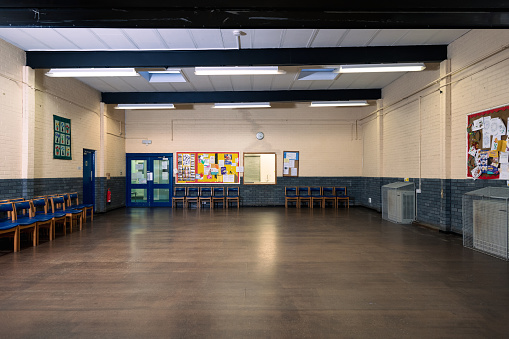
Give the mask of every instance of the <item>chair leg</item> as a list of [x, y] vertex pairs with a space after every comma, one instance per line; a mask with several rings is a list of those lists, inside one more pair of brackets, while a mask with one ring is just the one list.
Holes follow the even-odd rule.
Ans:
[[20, 249], [20, 232], [19, 227], [16, 227], [14, 237], [14, 252], [18, 252]]

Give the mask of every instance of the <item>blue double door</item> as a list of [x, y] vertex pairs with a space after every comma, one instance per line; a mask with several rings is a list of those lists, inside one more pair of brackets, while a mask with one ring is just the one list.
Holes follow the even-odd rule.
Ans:
[[136, 207], [146, 207], [171, 206], [172, 202], [173, 184], [172, 154], [167, 154], [159, 153], [155, 154], [135, 153], [128, 153], [126, 156], [127, 182], [126, 198], [127, 206]]

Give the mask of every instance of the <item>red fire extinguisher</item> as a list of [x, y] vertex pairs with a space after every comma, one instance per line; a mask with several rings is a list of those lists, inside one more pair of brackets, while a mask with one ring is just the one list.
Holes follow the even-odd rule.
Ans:
[[108, 189], [107, 194], [107, 202], [110, 203], [111, 203], [111, 191], [112, 190]]

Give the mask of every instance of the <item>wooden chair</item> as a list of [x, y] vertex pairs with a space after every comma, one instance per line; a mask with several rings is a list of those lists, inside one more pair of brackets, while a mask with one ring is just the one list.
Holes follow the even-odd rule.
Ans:
[[186, 201], [186, 207], [189, 208], [190, 204], [194, 202], [194, 204], [195, 202], [197, 207], [199, 210], [199, 188], [197, 187], [188, 187], [185, 201]]
[[13, 203], [14, 211], [13, 221], [16, 221], [19, 225], [20, 235], [19, 240], [22, 233], [27, 233], [31, 237], [33, 246], [37, 246], [39, 242], [39, 224], [51, 224], [52, 222], [51, 217], [45, 216], [40, 215], [36, 217], [32, 216], [32, 207], [29, 201], [22, 201]]
[[225, 202], [224, 187], [215, 187], [213, 188], [212, 203], [211, 207], [215, 207], [215, 204], [220, 202], [221, 204], [222, 202], [222, 207], [224, 210], [225, 206]]
[[298, 194], [297, 187], [285, 187], [285, 208], [288, 208], [288, 204], [292, 202], [296, 202], [295, 203], [296, 208], [298, 208], [299, 201], [298, 200]]
[[322, 197], [323, 201], [322, 204], [322, 208], [325, 208], [327, 204], [327, 202], [331, 202], [333, 207], [336, 208], [337, 208], [337, 202], [334, 189], [333, 187], [322, 187]]
[[182, 206], [184, 209], [185, 205], [186, 191], [186, 187], [182, 187], [178, 186], [180, 187], [174, 187], [174, 193], [172, 199], [172, 208], [177, 208], [178, 206], [177, 207], [178, 202], [182, 202]]
[[230, 202], [233, 202], [237, 204], [237, 207], [239, 210], [240, 206], [240, 202], [239, 187], [227, 187], [226, 206], [227, 210], [229, 207]]
[[93, 221], [94, 213], [94, 205], [92, 204], [79, 204], [78, 196], [78, 192], [73, 192], [68, 194], [68, 200], [67, 207], [72, 208], [70, 209], [82, 210], [83, 214], [83, 222], [86, 222], [87, 212], [90, 211], [91, 219], [91, 221]]
[[[0, 203], [0, 213], [5, 215], [5, 217], [0, 217], [0, 237], [8, 237], [13, 239], [14, 252], [19, 252], [19, 242], [20, 244], [19, 235], [19, 224], [11, 219], [14, 212], [14, 208], [12, 203], [8, 202], [3, 202], [5, 203]], [[7, 216], [10, 215], [11, 217]]]
[[51, 199], [52, 213], [61, 212], [66, 213], [66, 220], [70, 222], [70, 231], [72, 234], [72, 229], [75, 221], [77, 225], [79, 219], [80, 225], [80, 230], [82, 230], [82, 222], [83, 220], [82, 215], [82, 211], [78, 210], [70, 209], [66, 209], [65, 204], [65, 199], [63, 195], [49, 198]]
[[311, 207], [311, 197], [309, 191], [309, 187], [298, 187], [298, 208], [301, 208], [302, 204], [303, 203], [307, 203], [307, 205], [310, 209]]
[[40, 235], [41, 229], [48, 229], [49, 237], [49, 241], [52, 241], [55, 237], [55, 232], [56, 224], [60, 224], [63, 226], [64, 234], [65, 236], [66, 226], [66, 214], [62, 212], [53, 214], [54, 213], [48, 213], [48, 207], [47, 202], [45, 198], [35, 198], [31, 200], [32, 216], [40, 216], [49, 217], [52, 223], [48, 224], [39, 224], [39, 239]]
[[337, 199], [336, 203], [338, 206], [340, 202], [344, 202], [345, 203], [347, 208], [349, 208], [349, 198], [347, 195], [347, 188], [345, 187], [335, 187], [336, 201]]
[[212, 188], [210, 187], [203, 187], [200, 189], [200, 193], [199, 202], [200, 208], [204, 207], [207, 203], [208, 202], [210, 208], [212, 208]]
[[323, 205], [323, 200], [322, 191], [321, 187], [315, 187], [317, 186], [313, 187], [310, 187], [310, 190], [309, 190], [311, 198], [311, 202], [310, 207], [313, 208], [314, 208], [315, 201], [316, 202], [318, 202], [321, 208]]

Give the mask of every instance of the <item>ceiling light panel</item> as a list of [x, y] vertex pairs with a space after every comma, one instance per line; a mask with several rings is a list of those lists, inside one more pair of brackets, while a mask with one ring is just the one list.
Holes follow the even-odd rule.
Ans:
[[60, 69], [50, 69], [50, 71], [46, 73], [46, 76], [53, 77], [110, 77], [133, 76], [139, 76], [139, 75], [134, 68], [68, 68], [66, 69], [62, 68]]
[[246, 103], [215, 103], [213, 107], [214, 108], [267, 108], [271, 107], [270, 102], [248, 102]]
[[321, 101], [311, 102], [311, 107], [346, 107], [351, 106], [349, 107], [356, 106], [367, 106], [369, 105], [366, 100], [360, 100], [352, 101], [354, 100], [350, 101]]
[[249, 66], [247, 67], [195, 67], [195, 75], [263, 75], [284, 74], [287, 72], [279, 70], [278, 66]]
[[359, 73], [382, 72], [400, 72], [417, 71], [421, 71], [426, 68], [424, 63], [394, 63], [392, 64], [368, 64], [346, 65], [341, 65], [339, 68], [339, 73]]
[[164, 103], [162, 104], [119, 104], [114, 108], [117, 109], [128, 109], [132, 110], [137, 109], [173, 109], [175, 108], [173, 104], [169, 103]]

